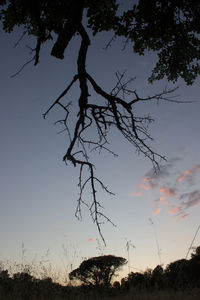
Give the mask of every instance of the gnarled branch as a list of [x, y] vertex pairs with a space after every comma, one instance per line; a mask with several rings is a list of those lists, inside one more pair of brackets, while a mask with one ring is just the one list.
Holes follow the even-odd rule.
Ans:
[[[117, 154], [110, 149], [107, 136], [111, 128], [117, 128], [122, 135], [134, 146], [138, 153], [141, 153], [151, 160], [155, 168], [158, 168], [158, 159], [166, 159], [151, 149], [147, 143], [151, 138], [148, 132], [148, 124], [154, 120], [149, 116], [145, 116], [139, 117], [134, 114], [134, 104], [140, 101], [142, 102], [155, 100], [157, 101], [161, 100], [176, 101], [170, 98], [171, 91], [165, 90], [161, 93], [145, 98], [139, 97], [136, 91], [128, 88], [129, 84], [132, 83], [133, 79], [124, 82], [125, 73], [116, 72], [117, 80], [116, 84], [110, 93], [106, 92], [94, 79], [86, 70], [86, 61], [88, 48], [90, 44], [90, 39], [83, 25], [79, 23], [77, 30], [81, 38], [81, 43], [77, 60], [77, 73], [73, 78], [71, 82], [44, 114], [45, 119], [47, 115], [57, 104], [61, 107], [65, 114], [65, 119], [58, 121], [63, 124], [69, 137], [69, 145], [63, 158], [64, 162], [70, 161], [75, 167], [79, 165], [80, 169], [78, 188], [79, 186], [79, 197], [77, 201], [76, 216], [81, 220], [81, 209], [82, 205], [86, 205], [90, 212], [92, 219], [97, 226], [100, 235], [105, 245], [105, 241], [101, 231], [101, 225], [103, 221], [108, 221], [114, 225], [110, 219], [102, 212], [103, 208], [97, 197], [98, 186], [100, 185], [104, 191], [112, 195], [114, 195], [95, 174], [94, 165], [90, 160], [89, 153], [94, 150], [99, 150], [99, 153], [104, 150], [116, 156]], [[81, 93], [78, 100], [79, 110], [74, 127], [68, 123], [69, 110], [68, 105], [63, 104], [61, 101], [78, 79]], [[88, 203], [83, 200], [83, 192], [89, 184], [92, 195], [92, 202]], [[86, 137], [91, 127], [96, 129], [97, 135], [96, 139]], [[97, 95], [98, 101], [93, 102], [89, 97], [89, 90], [91, 87]], [[83, 172], [88, 171], [88, 176], [84, 177]]]

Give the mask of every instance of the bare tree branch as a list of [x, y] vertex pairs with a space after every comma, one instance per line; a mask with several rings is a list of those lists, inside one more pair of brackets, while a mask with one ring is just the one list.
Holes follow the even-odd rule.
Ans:
[[15, 73], [10, 76], [12, 78], [13, 78], [21, 73], [22, 70], [29, 64], [33, 61], [35, 60], [35, 56], [30, 59], [30, 60], [23, 64], [23, 66]]
[[78, 75], [75, 75], [73, 79], [69, 85], [67, 87], [59, 96], [54, 102], [43, 115], [44, 119], [45, 119], [50, 110], [57, 104], [59, 103], [59, 105], [61, 105], [59, 101], [65, 96], [75, 82], [78, 78]]
[[13, 47], [16, 48], [20, 43], [24, 37], [27, 33], [27, 30], [23, 31], [23, 32], [21, 36], [14, 45]]
[[[148, 126], [153, 120], [149, 115], [140, 117], [134, 115], [134, 104], [138, 102], [153, 101], [165, 101], [180, 102], [173, 99], [171, 95], [175, 90], [168, 90], [166, 89], [162, 92], [146, 98], [140, 98], [135, 90], [129, 89], [129, 85], [133, 82], [134, 78], [124, 81], [125, 73], [116, 72], [117, 81], [110, 93], [101, 88], [90, 74], [86, 70], [86, 61], [88, 48], [90, 44], [90, 39], [83, 25], [79, 23], [76, 28], [81, 38], [81, 42], [77, 62], [77, 73], [73, 78], [71, 82], [66, 88], [58, 97], [43, 115], [45, 119], [47, 115], [57, 104], [61, 107], [65, 115], [63, 119], [56, 122], [64, 125], [64, 129], [67, 133], [69, 138], [69, 144], [63, 159], [64, 162], [70, 161], [75, 167], [79, 166], [80, 169], [78, 187], [79, 187], [79, 197], [77, 201], [76, 217], [82, 219], [81, 210], [82, 205], [86, 205], [88, 208], [93, 221], [97, 226], [98, 231], [104, 244], [106, 243], [101, 230], [101, 225], [106, 221], [115, 224], [102, 212], [103, 208], [97, 197], [98, 185], [108, 194], [114, 195], [104, 184], [100, 179], [95, 176], [93, 163], [90, 160], [89, 153], [98, 150], [100, 154], [102, 150], [107, 151], [116, 157], [118, 155], [110, 149], [107, 136], [111, 128], [117, 128], [124, 138], [132, 144], [138, 153], [141, 153], [150, 159], [155, 169], [159, 167], [158, 163], [158, 159], [165, 159], [163, 156], [153, 151], [147, 141], [152, 139], [148, 132]], [[78, 100], [79, 110], [76, 121], [74, 125], [68, 123], [69, 108], [69, 104], [65, 105], [61, 101], [78, 79], [81, 93]], [[91, 204], [87, 201], [83, 200], [83, 193], [90, 186], [92, 198]], [[90, 89], [97, 93], [98, 101], [92, 102], [89, 92]], [[95, 128], [97, 133], [96, 138], [92, 137], [89, 132], [90, 128]], [[83, 172], [88, 172], [88, 176], [84, 176]]]

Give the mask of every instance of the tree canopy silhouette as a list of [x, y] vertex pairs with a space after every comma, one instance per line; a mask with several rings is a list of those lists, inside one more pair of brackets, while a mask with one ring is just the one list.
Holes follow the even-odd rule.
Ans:
[[111, 283], [112, 278], [116, 275], [116, 271], [118, 271], [120, 267], [127, 263], [126, 259], [121, 257], [117, 257], [113, 255], [105, 255], [103, 256], [93, 257], [89, 259], [83, 261], [78, 268], [72, 271], [69, 275], [70, 280], [80, 280], [83, 284], [90, 285], [106, 287], [109, 287]]
[[[76, 215], [81, 218], [81, 204], [86, 204], [89, 208], [93, 220], [96, 224], [102, 239], [101, 228], [102, 219], [111, 221], [102, 211], [102, 207], [97, 197], [97, 190], [99, 185], [107, 192], [112, 194], [100, 179], [95, 174], [94, 164], [89, 157], [89, 151], [96, 150], [109, 152], [116, 155], [109, 147], [109, 141], [108, 134], [112, 128], [116, 128], [136, 149], [140, 153], [150, 159], [155, 167], [158, 165], [157, 160], [163, 157], [151, 149], [147, 142], [151, 137], [148, 131], [148, 125], [153, 119], [149, 116], [136, 116], [134, 109], [134, 105], [139, 102], [143, 102], [155, 100], [166, 100], [173, 101], [170, 95], [171, 91], [166, 90], [155, 95], [144, 98], [139, 96], [135, 90], [128, 87], [132, 80], [125, 80], [124, 73], [116, 73], [116, 85], [106, 92], [95, 80], [94, 76], [88, 73], [86, 66], [86, 61], [88, 54], [88, 48], [93, 41], [92, 36], [104, 31], [113, 32], [113, 38], [107, 46], [111, 45], [114, 38], [118, 36], [124, 37], [126, 43], [131, 42], [135, 53], [142, 55], [148, 50], [156, 51], [158, 55], [158, 61], [149, 80], [151, 82], [165, 77], [169, 80], [175, 81], [181, 76], [187, 84], [191, 84], [200, 72], [199, 60], [200, 56], [200, 43], [199, 38], [200, 26], [199, 19], [200, 5], [199, 1], [149, 0], [130, 1], [131, 8], [123, 11], [116, 0], [31, 0], [0, 0], [0, 19], [6, 32], [11, 33], [16, 26], [21, 26], [23, 30], [20, 42], [24, 35], [29, 35], [35, 38], [36, 42], [35, 48], [31, 49], [33, 57], [23, 65], [17, 74], [30, 62], [39, 63], [41, 47], [49, 40], [53, 40], [53, 46], [51, 50], [51, 55], [62, 60], [67, 53], [67, 48], [74, 36], [78, 34], [80, 38], [80, 46], [77, 58], [77, 73], [72, 75], [72, 79], [61, 93], [49, 107], [44, 114], [44, 119], [55, 107], [60, 107], [64, 114], [62, 119], [57, 121], [63, 125], [69, 139], [69, 143], [63, 158], [64, 163], [70, 162], [75, 166], [80, 166], [79, 185], [80, 192], [76, 211]], [[76, 124], [70, 124], [69, 119], [71, 102], [67, 103], [65, 97], [74, 84], [79, 84], [80, 97], [72, 101], [77, 101], [79, 109], [78, 114], [73, 116]], [[92, 198], [91, 203], [85, 202], [83, 198], [83, 192], [87, 185], [91, 186]], [[95, 139], [90, 133], [90, 128], [95, 128], [97, 134]], [[95, 92], [98, 101], [94, 101], [90, 91]]]

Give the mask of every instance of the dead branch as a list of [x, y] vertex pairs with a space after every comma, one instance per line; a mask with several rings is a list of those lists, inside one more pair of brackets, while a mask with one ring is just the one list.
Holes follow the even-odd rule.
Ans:
[[[103, 151], [107, 151], [115, 156], [118, 155], [109, 148], [108, 134], [111, 128], [117, 128], [127, 141], [133, 145], [137, 152], [142, 154], [150, 159], [156, 169], [159, 167], [157, 160], [166, 158], [152, 150], [148, 144], [148, 140], [152, 139], [148, 132], [148, 124], [154, 120], [149, 116], [145, 116], [139, 117], [134, 114], [134, 104], [138, 102], [153, 101], [169, 101], [178, 102], [169, 96], [176, 90], [165, 90], [161, 93], [141, 99], [135, 90], [129, 89], [129, 85], [133, 82], [134, 77], [124, 82], [125, 72], [121, 73], [117, 72], [116, 75], [117, 81], [110, 93], [105, 91], [86, 70], [86, 61], [88, 48], [90, 44], [90, 39], [83, 25], [79, 23], [76, 28], [81, 38], [81, 43], [77, 60], [77, 73], [73, 78], [66, 88], [58, 97], [43, 115], [45, 119], [50, 111], [58, 105], [63, 109], [65, 116], [62, 120], [56, 121], [62, 124], [69, 138], [69, 144], [63, 159], [64, 162], [70, 161], [75, 167], [79, 166], [80, 169], [78, 187], [79, 187], [79, 196], [75, 215], [80, 219], [82, 218], [81, 212], [82, 205], [86, 205], [88, 208], [93, 221], [97, 226], [98, 231], [105, 245], [105, 240], [100, 229], [103, 221], [112, 222], [103, 212], [103, 208], [97, 197], [98, 185], [108, 194], [114, 195], [94, 173], [94, 165], [90, 160], [89, 153], [98, 150], [100, 154]], [[76, 122], [74, 126], [68, 123], [69, 105], [63, 104], [64, 98], [77, 80], [79, 81], [80, 93], [78, 101], [79, 109]], [[84, 192], [89, 185], [91, 191], [92, 199], [91, 203], [84, 200]], [[98, 99], [95, 103], [90, 99], [89, 89], [91, 89], [96, 92]], [[90, 128], [95, 128], [97, 133], [96, 138], [91, 137], [87, 134]], [[88, 176], [84, 177], [83, 172], [88, 172]]]
[[20, 69], [15, 73], [10, 76], [10, 78], [14, 78], [15, 76], [19, 75], [24, 68], [33, 61], [35, 60], [35, 56], [33, 57], [25, 63], [24, 63]]

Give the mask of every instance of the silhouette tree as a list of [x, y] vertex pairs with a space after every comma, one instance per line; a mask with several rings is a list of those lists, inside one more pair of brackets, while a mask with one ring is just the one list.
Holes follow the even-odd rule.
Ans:
[[142, 289], [144, 289], [145, 283], [145, 279], [144, 274], [137, 272], [132, 272], [128, 274], [128, 276], [125, 281], [122, 281], [122, 287], [123, 285], [128, 286], [128, 288], [132, 287], [139, 290]]
[[116, 274], [116, 270], [117, 272], [120, 268], [120, 267], [127, 263], [126, 259], [121, 257], [117, 257], [112, 255], [103, 255], [105, 256], [100, 256], [91, 258], [87, 260], [84, 260], [77, 269], [73, 270], [69, 275], [70, 280], [80, 280], [83, 284], [88, 285], [98, 286], [105, 287], [109, 287], [111, 283], [112, 278], [117, 275]]
[[8, 270], [1, 270], [0, 273], [0, 294], [3, 298], [4, 297], [11, 294], [12, 292], [12, 282], [11, 282], [12, 280], [9, 275]]
[[155, 267], [152, 272], [152, 285], [155, 287], [153, 288], [162, 289], [164, 287], [163, 274], [164, 270], [163, 270], [162, 266], [159, 265]]
[[191, 283], [197, 287], [200, 287], [200, 246], [199, 246], [195, 249], [194, 253], [191, 254], [190, 265], [190, 272], [189, 276]]
[[[133, 79], [125, 80], [125, 73], [116, 73], [117, 80], [116, 85], [107, 92], [97, 83], [92, 75], [87, 72], [86, 61], [88, 54], [88, 48], [93, 41], [91, 36], [103, 31], [111, 31], [114, 35], [107, 47], [111, 45], [114, 37], [123, 36], [126, 43], [133, 42], [133, 51], [143, 56], [146, 49], [158, 52], [158, 62], [153, 71], [150, 81], [161, 79], [165, 76], [170, 80], [176, 81], [179, 76], [183, 78], [187, 84], [191, 84], [200, 72], [199, 62], [200, 54], [199, 34], [200, 30], [199, 19], [200, 1], [184, 1], [140, 0], [137, 5], [133, 5], [131, 9], [124, 11], [119, 6], [116, 0], [60, 0], [56, 1], [46, 0], [0, 0], [0, 20], [5, 31], [9, 33], [17, 26], [23, 27], [22, 39], [24, 35], [30, 35], [36, 39], [36, 46], [31, 51], [33, 56], [16, 74], [20, 72], [29, 62], [39, 63], [41, 47], [49, 40], [53, 41], [51, 55], [62, 60], [65, 52], [73, 37], [78, 34], [80, 38], [80, 46], [77, 61], [77, 73], [73, 75], [71, 81], [44, 113], [44, 119], [56, 107], [62, 108], [64, 117], [56, 122], [63, 125], [69, 139], [69, 143], [63, 158], [64, 163], [71, 162], [75, 167], [80, 166], [79, 185], [80, 190], [76, 214], [77, 218], [81, 218], [81, 204], [86, 204], [104, 242], [100, 226], [103, 219], [111, 221], [102, 211], [102, 207], [97, 197], [97, 190], [99, 185], [107, 192], [112, 194], [101, 180], [96, 176], [93, 162], [90, 160], [88, 152], [93, 150], [106, 151], [116, 155], [109, 147], [109, 139], [108, 134], [112, 128], [116, 128], [137, 150], [152, 161], [154, 168], [158, 166], [157, 159], [163, 157], [150, 148], [147, 141], [151, 138], [148, 132], [148, 125], [153, 119], [149, 116], [135, 116], [134, 105], [139, 102], [147, 102], [153, 100], [166, 100], [173, 101], [170, 97], [171, 91], [166, 90], [155, 95], [144, 98], [139, 96], [134, 89], [128, 88]], [[64, 98], [72, 86], [79, 84], [80, 94], [76, 100], [79, 108], [78, 114], [72, 117], [76, 120], [75, 125], [69, 123], [71, 101], [66, 103]], [[92, 198], [91, 203], [85, 202], [83, 198], [83, 192], [87, 185], [91, 186]], [[91, 128], [95, 128], [96, 132], [95, 137], [91, 135]], [[90, 95], [95, 93], [98, 101], [94, 100]]]
[[191, 254], [191, 260], [193, 260], [199, 262], [200, 262], [200, 246], [199, 246], [195, 248], [194, 253]]
[[190, 266], [190, 262], [188, 260], [184, 259], [180, 259], [171, 263], [166, 267], [165, 271], [165, 275], [168, 282], [169, 286], [175, 288], [179, 288], [188, 287], [190, 274], [189, 270]]

